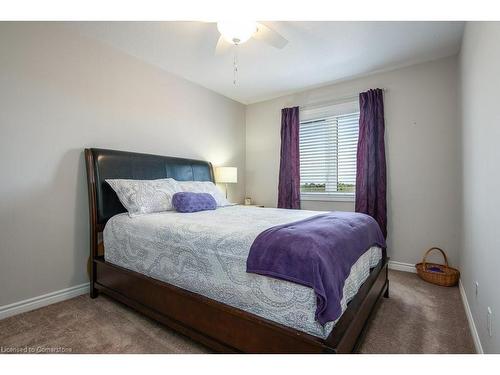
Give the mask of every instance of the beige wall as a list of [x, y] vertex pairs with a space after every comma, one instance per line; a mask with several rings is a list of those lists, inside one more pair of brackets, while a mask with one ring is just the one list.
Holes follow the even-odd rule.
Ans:
[[[463, 230], [460, 258], [461, 278], [483, 348], [486, 353], [500, 353], [500, 296], [498, 288], [500, 284], [500, 238], [499, 234], [500, 184], [500, 114], [499, 110], [500, 100], [499, 90], [500, 86], [500, 22], [491, 23], [483, 22], [467, 22], [460, 57], [462, 136], [463, 155], [462, 159], [463, 173], [462, 179], [463, 191]], [[487, 306], [493, 309], [493, 337], [489, 336], [487, 329]], [[478, 294], [475, 294], [475, 280], [479, 283]]]
[[[460, 190], [459, 140], [457, 78], [457, 57], [444, 59], [324, 87], [247, 106], [246, 119], [246, 195], [252, 197], [255, 202], [269, 206], [275, 206], [277, 202], [277, 189], [280, 148], [280, 109], [285, 107], [325, 102], [351, 96], [368, 89], [379, 87], [385, 89], [386, 140], [388, 184], [388, 252], [394, 261], [413, 263], [420, 261], [423, 252], [433, 245], [445, 248], [453, 264], [457, 264], [460, 204]], [[355, 204], [347, 202], [316, 202], [303, 202], [304, 209], [341, 210], [352, 210]]]
[[176, 77], [108, 47], [71, 33], [60, 24], [4, 23], [0, 24], [0, 172], [0, 306], [83, 283], [87, 281], [86, 262], [88, 255], [88, 211], [86, 181], [82, 151], [84, 147], [100, 147], [204, 159], [220, 165], [238, 166], [240, 171], [239, 184], [231, 190], [231, 198], [240, 201], [244, 194], [244, 106], [201, 87]]

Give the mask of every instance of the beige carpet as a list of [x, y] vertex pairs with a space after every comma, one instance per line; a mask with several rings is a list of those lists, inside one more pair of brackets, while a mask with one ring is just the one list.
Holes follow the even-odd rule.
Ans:
[[[76, 353], [209, 353], [208, 349], [135, 312], [121, 304], [103, 296], [93, 300], [85, 295], [0, 321], [0, 352], [53, 352]], [[391, 298], [381, 300], [360, 350], [363, 353], [473, 353], [474, 349], [458, 288], [444, 288], [425, 283], [414, 274], [392, 271], [390, 275], [391, 287]]]

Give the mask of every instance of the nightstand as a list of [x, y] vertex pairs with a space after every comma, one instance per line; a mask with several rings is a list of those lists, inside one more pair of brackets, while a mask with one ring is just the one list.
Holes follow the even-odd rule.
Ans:
[[240, 206], [247, 207], [255, 207], [264, 208], [264, 205], [250, 204], [252, 205], [242, 205]]

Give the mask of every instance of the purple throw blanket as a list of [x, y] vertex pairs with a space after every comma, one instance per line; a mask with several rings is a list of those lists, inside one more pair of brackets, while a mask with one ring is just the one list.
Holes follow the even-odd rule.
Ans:
[[323, 324], [338, 319], [342, 313], [341, 304], [344, 284], [349, 275], [351, 267], [369, 248], [375, 245], [385, 248], [386, 244], [379, 226], [373, 218], [365, 214], [345, 212], [332, 212], [315, 216], [295, 222], [277, 226], [270, 228], [259, 234], [252, 244], [247, 261], [247, 272], [274, 277], [307, 286], [313, 288], [317, 296], [316, 320]]

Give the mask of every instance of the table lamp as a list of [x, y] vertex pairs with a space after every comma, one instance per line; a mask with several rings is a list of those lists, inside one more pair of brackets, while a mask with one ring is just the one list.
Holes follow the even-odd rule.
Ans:
[[227, 184], [230, 183], [237, 183], [237, 168], [235, 167], [216, 167], [215, 170], [215, 179], [217, 183], [221, 183], [225, 184], [225, 188], [226, 198], [227, 200]]

